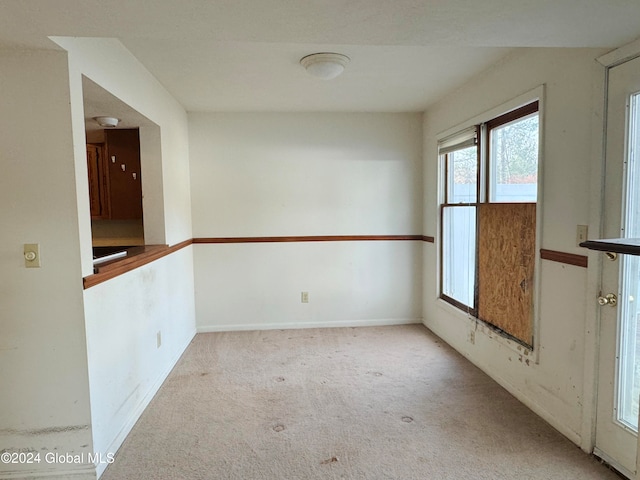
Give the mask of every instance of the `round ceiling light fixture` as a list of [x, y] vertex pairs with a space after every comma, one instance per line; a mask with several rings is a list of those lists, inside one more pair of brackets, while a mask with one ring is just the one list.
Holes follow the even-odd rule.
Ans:
[[101, 127], [112, 128], [116, 127], [119, 123], [119, 119], [114, 117], [100, 116], [98, 117], [94, 117], [94, 119]]
[[325, 80], [329, 80], [337, 77], [343, 72], [346, 66], [350, 62], [350, 58], [344, 55], [336, 53], [322, 52], [324, 53], [316, 53], [305, 56], [300, 60], [300, 64], [312, 75]]

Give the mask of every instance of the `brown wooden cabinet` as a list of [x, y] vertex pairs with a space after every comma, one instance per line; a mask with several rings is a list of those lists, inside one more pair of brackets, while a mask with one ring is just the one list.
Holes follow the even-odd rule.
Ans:
[[108, 176], [105, 169], [106, 165], [104, 161], [105, 155], [104, 144], [87, 144], [86, 148], [90, 203], [91, 219], [109, 219], [108, 187]]
[[87, 160], [91, 215], [93, 219], [134, 220], [142, 219], [142, 200], [139, 135], [138, 129], [115, 129], [105, 131], [105, 144], [87, 144]]
[[105, 139], [106, 159], [109, 182], [110, 219], [128, 220], [142, 218], [142, 196], [140, 166], [140, 154], [139, 133], [138, 129], [115, 129], [113, 130], [105, 130]]

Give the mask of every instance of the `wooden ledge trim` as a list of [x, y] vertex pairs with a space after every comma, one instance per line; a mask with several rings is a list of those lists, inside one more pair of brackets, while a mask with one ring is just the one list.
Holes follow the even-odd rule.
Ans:
[[435, 238], [432, 236], [422, 236], [422, 240], [425, 242], [431, 243], [435, 243]]
[[551, 250], [540, 249], [540, 253], [541, 259], [548, 260], [570, 265], [586, 268], [588, 267], [588, 257], [586, 256]]
[[336, 235], [334, 236], [293, 236], [271, 237], [229, 237], [199, 238], [189, 239], [172, 246], [162, 245], [149, 245], [128, 249], [128, 256], [124, 258], [105, 263], [96, 267], [94, 274], [83, 278], [83, 288], [87, 289], [171, 254], [192, 244], [254, 243], [308, 242], [347, 241], [433, 241], [433, 237], [425, 237], [421, 235]]
[[210, 244], [233, 243], [277, 243], [300, 242], [318, 242], [341, 241], [419, 241], [423, 239], [423, 235], [334, 235], [330, 236], [290, 236], [256, 237], [228, 237], [196, 238], [192, 239], [194, 244]]
[[128, 250], [128, 256], [122, 259], [117, 259], [113, 261], [97, 266], [94, 274], [83, 278], [83, 288], [87, 289], [147, 264], [173, 253], [192, 244], [194, 240], [190, 239], [171, 246], [163, 245], [151, 245], [140, 247], [136, 247]]

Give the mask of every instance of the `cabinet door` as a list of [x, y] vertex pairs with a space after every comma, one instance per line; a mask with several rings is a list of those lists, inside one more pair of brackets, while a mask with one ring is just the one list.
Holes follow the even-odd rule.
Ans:
[[125, 220], [142, 219], [142, 197], [140, 163], [139, 133], [137, 129], [117, 129], [105, 131], [107, 150], [107, 161], [109, 177], [110, 218]]
[[99, 190], [100, 180], [99, 176], [98, 155], [97, 146], [93, 145], [87, 145], [86, 150], [89, 188], [90, 206], [90, 212], [92, 218], [100, 216], [101, 210]]
[[91, 144], [86, 145], [90, 206], [90, 211], [92, 219], [101, 219], [109, 217], [108, 182], [105, 169], [104, 160], [104, 150], [103, 145]]

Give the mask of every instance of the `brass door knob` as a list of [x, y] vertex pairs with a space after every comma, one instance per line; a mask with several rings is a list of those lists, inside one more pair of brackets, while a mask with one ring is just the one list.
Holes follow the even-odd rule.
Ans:
[[617, 304], [617, 297], [614, 293], [610, 293], [605, 296], [599, 296], [598, 299], [598, 304], [601, 306], [608, 305], [614, 308]]

